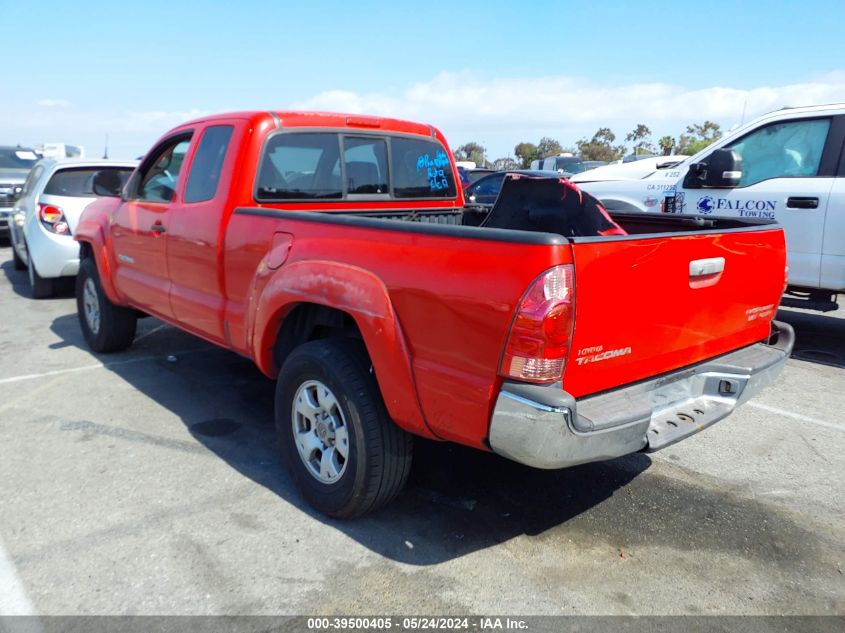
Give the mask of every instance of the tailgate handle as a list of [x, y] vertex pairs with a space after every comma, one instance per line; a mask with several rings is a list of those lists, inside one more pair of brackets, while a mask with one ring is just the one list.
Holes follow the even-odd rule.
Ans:
[[789, 197], [787, 200], [787, 208], [806, 209], [814, 209], [818, 208], [819, 202], [819, 198], [815, 197]]
[[725, 257], [710, 258], [691, 261], [689, 265], [689, 274], [691, 278], [718, 274], [723, 272], [725, 267]]

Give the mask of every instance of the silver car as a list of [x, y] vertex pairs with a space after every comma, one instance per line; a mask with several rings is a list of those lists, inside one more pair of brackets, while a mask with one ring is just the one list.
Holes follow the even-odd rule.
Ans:
[[10, 224], [10, 231], [15, 269], [28, 271], [33, 298], [47, 298], [54, 294], [54, 282], [57, 278], [75, 276], [79, 267], [79, 247], [72, 237], [84, 209], [97, 197], [93, 190], [94, 175], [102, 171], [113, 171], [115, 177], [122, 185], [137, 165], [137, 161], [60, 159], [41, 159], [32, 169], [15, 204]]

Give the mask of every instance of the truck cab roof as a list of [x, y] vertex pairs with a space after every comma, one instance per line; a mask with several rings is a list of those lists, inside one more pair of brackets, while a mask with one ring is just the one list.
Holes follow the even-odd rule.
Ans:
[[375, 131], [396, 132], [426, 136], [435, 136], [435, 130], [432, 126], [400, 119], [348, 113], [335, 113], [315, 111], [297, 111], [281, 110], [279, 111], [240, 111], [203, 116], [184, 123], [181, 127], [190, 127], [199, 123], [206, 123], [218, 120], [229, 120], [234, 118], [251, 120], [254, 124], [269, 123], [281, 128], [349, 128]]

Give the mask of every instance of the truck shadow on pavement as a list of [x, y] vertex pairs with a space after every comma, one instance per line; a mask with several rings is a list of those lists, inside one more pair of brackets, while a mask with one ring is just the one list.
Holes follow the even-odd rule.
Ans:
[[[249, 360], [210, 345], [154, 319], [140, 320], [136, 344], [126, 353], [99, 357], [108, 370], [177, 416], [201, 445], [246, 477], [269, 490], [308, 515], [339, 530], [369, 548], [393, 560], [416, 565], [428, 565], [459, 557], [522, 535], [540, 535], [603, 503], [649, 467], [652, 461], [642, 453], [609, 462], [585, 465], [561, 471], [542, 471], [528, 468], [491, 454], [451, 444], [417, 440], [410, 482], [398, 499], [384, 509], [356, 521], [335, 521], [313, 511], [297, 492], [279, 454], [273, 420], [274, 383], [261, 375]], [[110, 426], [98, 421], [72, 422], [87, 432], [154, 444], [164, 450], [180, 450], [180, 443], [154, 435]], [[75, 314], [56, 318], [50, 328], [68, 344], [87, 350]], [[199, 447], [185, 446], [194, 453]]]
[[[838, 367], [845, 368], [845, 318], [817, 313], [781, 308], [777, 314], [777, 319], [793, 326], [796, 334], [796, 342], [791, 356], [795, 359]], [[841, 310], [836, 313], [841, 314]]]
[[[405, 490], [393, 503], [373, 514], [354, 521], [335, 521], [313, 511], [297, 492], [278, 453], [272, 414], [275, 387], [247, 359], [217, 348], [154, 319], [142, 319], [133, 348], [124, 353], [99, 357], [106, 369], [179, 418], [194, 440], [174, 439], [171, 433], [156, 431], [156, 419], [143, 427], [128, 428], [116, 406], [89, 420], [62, 420], [62, 429], [129, 443], [140, 442], [162, 451], [160, 461], [169, 485], [185, 487], [184, 498], [191, 499], [194, 482], [180, 480], [167, 471], [175, 455], [202, 455], [221, 460], [244, 477], [278, 496], [282, 502], [247, 516], [232, 509], [228, 514], [231, 529], [282, 531], [291, 507], [390, 560], [425, 567], [517, 540], [521, 557], [535, 557], [544, 574], [559, 574], [566, 583], [571, 570], [545, 561], [551, 551], [567, 559], [566, 552], [579, 551], [600, 560], [618, 561], [645, 556], [657, 546], [701, 556], [726, 554], [750, 559], [788, 574], [801, 573], [808, 561], [826, 569], [842, 546], [838, 540], [809, 531], [789, 512], [749, 495], [746, 488], [684, 468], [683, 459], [668, 448], [659, 462], [642, 453], [559, 471], [537, 471], [486, 453], [450, 444], [417, 440], [412, 474]], [[54, 319], [51, 328], [65, 344], [87, 350], [74, 313]], [[244, 485], [227, 477], [220, 484], [243, 497]], [[344, 577], [339, 578], [338, 592], [343, 590]], [[507, 550], [498, 550], [510, 562]]]

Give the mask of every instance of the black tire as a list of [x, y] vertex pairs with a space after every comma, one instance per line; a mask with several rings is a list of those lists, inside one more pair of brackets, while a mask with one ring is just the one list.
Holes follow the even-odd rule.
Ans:
[[18, 271], [22, 271], [27, 269], [27, 265], [25, 261], [19, 256], [13, 244], [12, 243], [12, 247], [13, 261], [14, 269]]
[[36, 269], [31, 254], [28, 250], [28, 257], [27, 268], [31, 289], [31, 294], [34, 299], [40, 299], [49, 298], [54, 295], [54, 279], [50, 278], [44, 278], [39, 275]]
[[[329, 516], [346, 519], [361, 516], [386, 504], [396, 497], [407, 480], [412, 460], [412, 437], [389, 419], [364, 346], [359, 340], [337, 338], [309, 342], [295, 349], [285, 361], [278, 378], [275, 401], [275, 421], [283, 456], [302, 495], [315, 509]], [[344, 469], [332, 483], [326, 483], [314, 476], [297, 448], [294, 430], [294, 401], [301, 388], [319, 382], [330, 390], [342, 415], [342, 422], [347, 428], [348, 446]]]
[[[120, 351], [129, 347], [134, 340], [137, 322], [136, 313], [133, 309], [117, 306], [110, 301], [103, 291], [95, 261], [89, 257], [82, 260], [76, 282], [76, 297], [79, 323], [86, 341], [93, 351], [103, 353]], [[99, 323], [90, 324], [86, 316], [85, 303], [86, 285], [89, 279], [93, 285], [92, 294], [96, 297], [99, 319]]]

